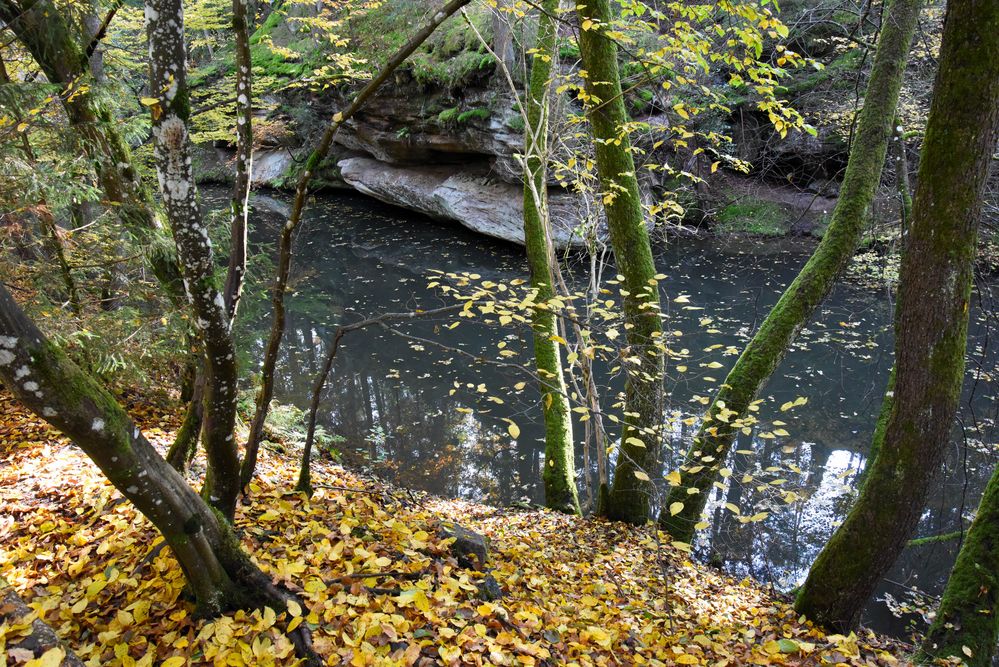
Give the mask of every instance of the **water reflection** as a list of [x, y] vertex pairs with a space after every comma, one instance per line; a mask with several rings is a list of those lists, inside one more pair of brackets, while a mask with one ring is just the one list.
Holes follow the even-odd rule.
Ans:
[[[728, 465], [732, 472], [723, 488], [714, 490], [708, 509], [711, 523], [697, 546], [702, 555], [738, 575], [751, 575], [785, 591], [800, 582], [823, 543], [852, 502], [857, 473], [864, 462], [891, 362], [891, 300], [885, 291], [841, 285], [810, 324], [763, 393], [759, 417], [767, 425], [741, 437]], [[502, 505], [520, 501], [542, 502], [543, 431], [531, 378], [512, 369], [471, 363], [457, 352], [433, 348], [373, 328], [346, 335], [321, 404], [319, 421], [327, 431], [345, 439], [339, 446], [347, 461], [414, 488]], [[352, 195], [321, 198], [312, 206], [296, 243], [296, 267], [275, 397], [305, 409], [330, 336], [337, 325], [381, 313], [450, 305], [426, 287], [428, 271], [471, 272], [493, 281], [523, 277], [527, 271], [521, 250]], [[670, 327], [680, 334], [675, 343], [692, 351], [685, 373], [671, 366], [669, 390], [672, 419], [668, 457], [679, 458], [698, 426], [686, 419], [704, 409], [698, 399], [712, 394], [748, 338], [807, 257], [805, 250], [789, 253], [787, 245], [750, 247], [746, 242], [731, 246], [684, 241], [658, 251]], [[984, 287], [972, 323], [968, 398], [944, 470], [923, 515], [919, 535], [936, 535], [959, 529], [972, 511], [994, 463], [996, 395], [994, 350], [987, 344], [993, 288]], [[530, 364], [530, 332], [465, 321], [454, 331], [445, 327], [454, 319], [412, 322], [399, 327], [408, 333], [491, 359], [502, 342], [515, 360]], [[956, 554], [956, 541], [907, 549], [880, 592], [900, 597], [909, 585], [937, 592]], [[252, 364], [260, 361], [269, 320], [266, 286], [260, 283], [248, 295], [240, 334], [242, 349], [252, 350]], [[259, 198], [252, 214], [256, 244], [273, 238], [284, 218], [273, 210], [281, 203]], [[900, 634], [906, 625], [892, 618], [883, 602], [868, 609], [867, 623]], [[508, 435], [506, 419], [516, 421], [522, 433], [516, 441]], [[809, 403], [784, 412], [779, 407], [800, 397]], [[745, 523], [740, 517], [767, 512], [764, 520]]]

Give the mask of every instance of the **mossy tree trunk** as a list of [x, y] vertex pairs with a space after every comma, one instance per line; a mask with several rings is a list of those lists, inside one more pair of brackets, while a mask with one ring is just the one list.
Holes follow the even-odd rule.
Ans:
[[[950, 0], [946, 14], [939, 65], [918, 174], [909, 238], [902, 261], [896, 317], [895, 384], [883, 439], [855, 506], [819, 555], [797, 597], [796, 609], [816, 622], [833, 629], [846, 630], [857, 623], [864, 604], [914, 532], [923, 510], [929, 487], [943, 459], [960, 399], [965, 363], [968, 317], [983, 191], [999, 131], [999, 7], [994, 0]], [[979, 589], [969, 590], [967, 577], [976, 578], [989, 591], [989, 582], [967, 571], [994, 546], [996, 523], [990, 523], [976, 538], [952, 587], [946, 613], [966, 614], [968, 608], [987, 601], [978, 599]], [[969, 627], [936, 632], [941, 641], [952, 632], [968, 635], [973, 619], [963, 616]], [[986, 625], [994, 647], [994, 614]], [[995, 508], [986, 508], [985, 518], [994, 517]]]
[[237, 370], [229, 317], [223, 297], [215, 281], [214, 259], [207, 228], [202, 218], [191, 165], [188, 126], [190, 111], [186, 75], [186, 45], [183, 29], [183, 11], [181, 0], [149, 0], [146, 7], [146, 21], [150, 58], [150, 86], [158, 101], [151, 107], [157, 172], [164, 206], [171, 224], [183, 272], [185, 288], [200, 331], [206, 361], [205, 376], [204, 445], [208, 460], [208, 469], [203, 493], [208, 501], [228, 520], [232, 520], [239, 491], [239, 456], [234, 438], [237, 388]]
[[[989, 482], [979, 506], [977, 515], [967, 535], [956, 534], [965, 538], [932, 625], [926, 635], [916, 662], [929, 663], [936, 659], [957, 658], [964, 660], [970, 667], [990, 667], [999, 636], [999, 522], [999, 468], [997, 468]], [[971, 653], [965, 654], [965, 646]], [[941, 538], [956, 537], [948, 535]]]
[[431, 36], [438, 26], [463, 7], [469, 4], [472, 0], [452, 0], [431, 16], [427, 23], [393, 56], [383, 68], [355, 97], [346, 109], [335, 114], [316, 147], [310, 155], [297, 185], [289, 220], [282, 229], [279, 241], [276, 278], [272, 291], [272, 325], [264, 355], [253, 417], [246, 446], [246, 453], [240, 473], [241, 484], [245, 489], [254, 475], [260, 443], [263, 439], [264, 427], [274, 391], [274, 375], [285, 327], [286, 313], [284, 301], [290, 276], [293, 237], [302, 217], [308, 198], [311, 181], [316, 171], [328, 155], [336, 133], [343, 123], [359, 111], [368, 100], [402, 63]]
[[576, 5], [580, 24], [586, 23], [589, 29], [580, 31], [579, 44], [586, 80], [587, 105], [607, 223], [618, 271], [624, 276], [623, 287], [626, 292], [623, 302], [628, 356], [639, 363], [624, 362], [630, 367], [626, 381], [623, 425], [617, 463], [606, 509], [609, 518], [640, 525], [648, 520], [654, 488], [650, 480], [659, 467], [660, 427], [663, 417], [663, 391], [664, 358], [658, 288], [654, 277], [656, 273], [642, 207], [630, 141], [625, 125], [628, 119], [622, 94], [616, 42], [603, 34], [613, 17], [608, 0], [582, 0]]
[[184, 419], [168, 451], [166, 461], [181, 473], [186, 471], [189, 464], [195, 456], [203, 423], [205, 388], [205, 376], [203, 370], [199, 367], [193, 390]]
[[[25, 406], [68, 436], [101, 470], [112, 484], [156, 527], [179, 562], [201, 616], [210, 616], [240, 608], [268, 606], [281, 610], [294, 596], [279, 588], [246, 556], [228, 523], [185, 482], [181, 475], [163, 460], [111, 394], [73, 362], [28, 319], [4, 286], [0, 283], [0, 380]], [[295, 631], [290, 635], [301, 657], [310, 665], [321, 664], [312, 651], [308, 632]]]
[[181, 279], [172, 244], [156, 215], [152, 197], [134, 168], [128, 146], [116, 129], [117, 122], [108, 108], [99, 101], [99, 97], [84, 86], [90, 74], [90, 61], [84, 47], [79, 44], [62, 11], [49, 0], [0, 0], [0, 18], [30, 53], [49, 81], [64, 88], [61, 98], [71, 126], [78, 135], [82, 149], [91, 161], [101, 189], [129, 234], [144, 247], [149, 265], [169, 296], [178, 304], [184, 299]]
[[525, 169], [524, 180], [524, 224], [526, 251], [530, 270], [531, 287], [536, 291], [536, 303], [543, 305], [532, 313], [532, 323], [536, 366], [538, 372], [545, 429], [545, 468], [543, 474], [546, 504], [550, 508], [579, 515], [580, 509], [575, 479], [573, 434], [571, 412], [562, 365], [556, 314], [545, 306], [555, 296], [553, 265], [556, 260], [551, 240], [549, 213], [547, 202], [547, 164], [551, 73], [557, 61], [557, 27], [555, 15], [559, 7], [559, 0], [544, 0], [540, 7], [537, 38], [525, 102], [526, 120], [524, 134]]
[[719, 472], [725, 464], [736, 436], [757, 394], [776, 369], [800, 331], [826, 297], [857, 248], [864, 229], [868, 210], [875, 196], [893, 133], [893, 123], [909, 50], [922, 0], [891, 0], [884, 10], [886, 19], [878, 43], [873, 66], [840, 194], [828, 229], [812, 256], [770, 312], [737, 361], [714, 398], [680, 468], [681, 482], [670, 493], [663, 508], [682, 502], [683, 509], [674, 515], [665, 510], [660, 514], [660, 525], [677, 540], [691, 542]]

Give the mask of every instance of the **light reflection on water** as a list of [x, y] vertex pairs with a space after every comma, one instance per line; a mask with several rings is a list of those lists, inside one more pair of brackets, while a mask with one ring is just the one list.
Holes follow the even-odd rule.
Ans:
[[[770, 425], [741, 438], [727, 466], [733, 471], [725, 490], [715, 490], [708, 508], [711, 523], [697, 545], [699, 553], [738, 575], [751, 575], [784, 591], [801, 582], [816, 554], [852, 501], [856, 476], [865, 459], [891, 361], [891, 303], [887, 291], [843, 285], [835, 290], [762, 393], [761, 421], [784, 420], [788, 437], [760, 438]], [[434, 349], [414, 349], [409, 341], [368, 328], [345, 337], [321, 405], [320, 424], [345, 440], [338, 445], [350, 465], [363, 467], [406, 486], [500, 505], [542, 501], [543, 432], [533, 384], [514, 370], [472, 364], [456, 354]], [[430, 269], [473, 272], [495, 281], [526, 277], [522, 250], [353, 195], [321, 196], [311, 207], [298, 240], [287, 332], [278, 371], [277, 399], [305, 409], [331, 333], [338, 324], [386, 312], [450, 305], [426, 286]], [[678, 417], [671, 422], [669, 464], [681, 455], [697, 427], [681, 420], [704, 409], [693, 397], [709, 397], [735, 359], [724, 348], [740, 349], [807, 257], [804, 251], [775, 246], [679, 241], [658, 252], [670, 328], [682, 332], [675, 345], [692, 351], [686, 374], [670, 369], [670, 408]], [[971, 366], [980, 370], [978, 383], [968, 382], [963, 433], [957, 428], [945, 469], [934, 488], [919, 528], [919, 536], [955, 531], [973, 509], [994, 465], [996, 403], [995, 354], [988, 346], [988, 307], [973, 312]], [[530, 331], [465, 322], [452, 332], [437, 322], [418, 321], [400, 326], [409, 333], [492, 358], [500, 341], [528, 365], [531, 351]], [[907, 549], [879, 593], [902, 597], [908, 585], [937, 592], [956, 555], [956, 541]], [[255, 364], [262, 355], [269, 319], [265, 282], [248, 292], [240, 335]], [[258, 197], [253, 216], [255, 242], [270, 242], [283, 220], [267, 197]], [[907, 626], [891, 616], [882, 602], [868, 607], [868, 624], [901, 635]], [[743, 515], [769, 511], [766, 520], [743, 524], [724, 504], [738, 505]], [[778, 407], [803, 395], [808, 404], [782, 413]], [[479, 384], [505, 400], [502, 406], [486, 401]], [[519, 423], [520, 438], [509, 438], [506, 418]], [[578, 259], [570, 262], [578, 277], [586, 268]], [[688, 306], [672, 301], [681, 293], [691, 297]], [[787, 504], [782, 497], [792, 491], [802, 499]], [[988, 287], [982, 300], [991, 306], [993, 288]], [[713, 370], [700, 364], [714, 361], [724, 366]], [[611, 380], [609, 394], [620, 389], [618, 380]], [[512, 385], [524, 380], [527, 388], [517, 392]]]

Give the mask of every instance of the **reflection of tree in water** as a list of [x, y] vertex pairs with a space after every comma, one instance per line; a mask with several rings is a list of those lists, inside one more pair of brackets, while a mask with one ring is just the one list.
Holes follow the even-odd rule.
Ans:
[[340, 406], [327, 415], [326, 428], [345, 437], [344, 456], [348, 463], [365, 468], [408, 487], [426, 489], [446, 496], [474, 498], [505, 505], [516, 499], [523, 480], [536, 479], [538, 459], [536, 447], [521, 457], [521, 451], [502, 431], [486, 429], [474, 416], [456, 411], [444, 392], [422, 386], [405, 385], [395, 378], [387, 378], [355, 369], [349, 361], [339, 372], [339, 380], [324, 397], [324, 404]]
[[[851, 501], [855, 472], [864, 462], [891, 358], [891, 300], [883, 293], [843, 285], [834, 292], [761, 395], [760, 427], [741, 441], [728, 462], [732, 474], [708, 506], [710, 526], [697, 546], [704, 555], [716, 552], [728, 570], [790, 586], [797, 583]], [[543, 439], [533, 381], [495, 368], [468, 363], [438, 350], [414, 350], [408, 342], [380, 331], [364, 330], [347, 335], [319, 410], [320, 423], [332, 434], [342, 436], [346, 460], [401, 484], [440, 494], [506, 504], [525, 497], [539, 502]], [[386, 312], [445, 306], [426, 286], [428, 270], [475, 272], [496, 282], [524, 276], [526, 269], [520, 251], [359, 198], [322, 200], [299, 239], [289, 310], [288, 336], [279, 365], [277, 398], [305, 408], [335, 326]], [[736, 254], [713, 246], [675, 243], [656, 258], [664, 274], [670, 329], [683, 332], [675, 344], [692, 350], [688, 373], [670, 369], [670, 401], [678, 417], [671, 422], [667, 454], [684, 451], [698, 424], [682, 421], [704, 409], [690, 397], [711, 394], [718, 384], [706, 381], [702, 361], [723, 364], [709, 374], [723, 378], [735, 357], [719, 352], [727, 347], [740, 349], [805, 256]], [[979, 377], [975, 415], [966, 415], [966, 437], [980, 447], [966, 449], [958, 432], [941, 482], [935, 487], [918, 534], [937, 535], [961, 528], [995, 464], [996, 346], [987, 345], [989, 306], [979, 304], [971, 322], [971, 374]], [[522, 350], [526, 332], [465, 323], [452, 333], [433, 321], [405, 324], [405, 331], [479, 354], [493, 355], [499, 341]], [[888, 579], [930, 589], [946, 576], [957, 542], [907, 549]], [[258, 284], [245, 301], [241, 348], [260, 353], [269, 316], [265, 287]], [[768, 420], [787, 420], [788, 437], [760, 438]], [[503, 405], [488, 404], [468, 383], [483, 384], [507, 402]], [[766, 520], [744, 524], [725, 504], [738, 506], [743, 516], [767, 510]], [[868, 611], [879, 628], [892, 627], [882, 604]], [[802, 395], [809, 404], [784, 414], [777, 407]], [[515, 443], [507, 434], [503, 418], [515, 420], [522, 433]], [[680, 307], [671, 298], [683, 292], [690, 295], [690, 304]], [[261, 238], [273, 235], [274, 229], [254, 225]], [[792, 491], [801, 498], [788, 505], [782, 495]], [[512, 385], [526, 379], [528, 390], [515, 392]]]

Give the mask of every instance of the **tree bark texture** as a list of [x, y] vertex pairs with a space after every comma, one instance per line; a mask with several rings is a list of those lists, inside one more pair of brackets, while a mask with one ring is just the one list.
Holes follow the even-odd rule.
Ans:
[[[882, 443], [855, 506], [819, 555], [796, 599], [796, 609], [824, 627], [843, 630], [856, 626], [865, 603], [916, 529], [931, 483], [940, 466], [952, 429], [964, 375], [968, 317], [983, 191], [999, 132], [999, 7], [994, 0], [950, 0], [945, 20], [940, 60], [923, 147], [908, 243], [902, 260], [896, 317], [895, 386]], [[991, 525], [984, 543], [990, 545], [995, 527]], [[962, 595], [951, 592], [951, 604]]]
[[609, 518], [640, 525], [649, 519], [654, 486], [649, 479], [658, 472], [663, 411], [663, 390], [664, 360], [658, 289], [654, 277], [656, 272], [639, 192], [630, 140], [625, 125], [628, 119], [622, 94], [616, 43], [602, 33], [613, 18], [608, 0], [581, 0], [577, 5], [578, 20], [592, 22], [590, 30], [580, 30], [579, 45], [586, 76], [590, 125], [595, 147], [596, 162], [610, 237], [618, 271], [624, 276], [623, 287], [628, 293], [623, 303], [629, 357], [640, 360], [639, 364], [623, 363], [629, 366], [625, 389], [624, 418], [616, 468], [606, 510]]
[[555, 16], [559, 6], [558, 0], [543, 0], [539, 11], [537, 39], [525, 102], [527, 120], [524, 132], [525, 171], [524, 176], [524, 226], [526, 251], [530, 272], [530, 285], [536, 292], [535, 302], [543, 305], [532, 312], [533, 340], [545, 428], [545, 466], [543, 474], [546, 506], [570, 514], [580, 514], [574, 464], [574, 447], [571, 411], [561, 359], [556, 314], [546, 306], [555, 295], [553, 265], [556, 260], [550, 234], [550, 223], [547, 202], [547, 175], [549, 116], [549, 90], [552, 71], [557, 61], [557, 26]]
[[964, 539], [935, 618], [925, 638], [916, 661], [925, 664], [937, 659], [960, 658], [971, 667], [990, 667], [999, 636], [999, 522], [999, 467], [990, 480], [979, 506], [977, 515], [971, 527]]
[[149, 0], [146, 5], [146, 25], [149, 41], [151, 90], [159, 102], [152, 106], [154, 143], [159, 183], [165, 209], [172, 228], [183, 273], [184, 285], [202, 338], [206, 362], [205, 379], [204, 444], [208, 459], [208, 468], [204, 496], [227, 520], [232, 520], [239, 491], [239, 456], [234, 437], [237, 389], [237, 370], [229, 317], [223, 297], [215, 283], [212, 246], [200, 210], [191, 164], [188, 125], [190, 111], [186, 75], [186, 49], [183, 30], [183, 9], [181, 0]]
[[223, 293], [229, 320], [234, 320], [242, 293], [247, 261], [248, 205], [253, 156], [252, 101], [252, 66], [249, 39], [249, 18], [246, 0], [232, 0], [232, 24], [235, 41], [236, 93], [236, 124], [237, 146], [235, 160], [236, 173], [231, 203], [230, 240], [228, 272]]

